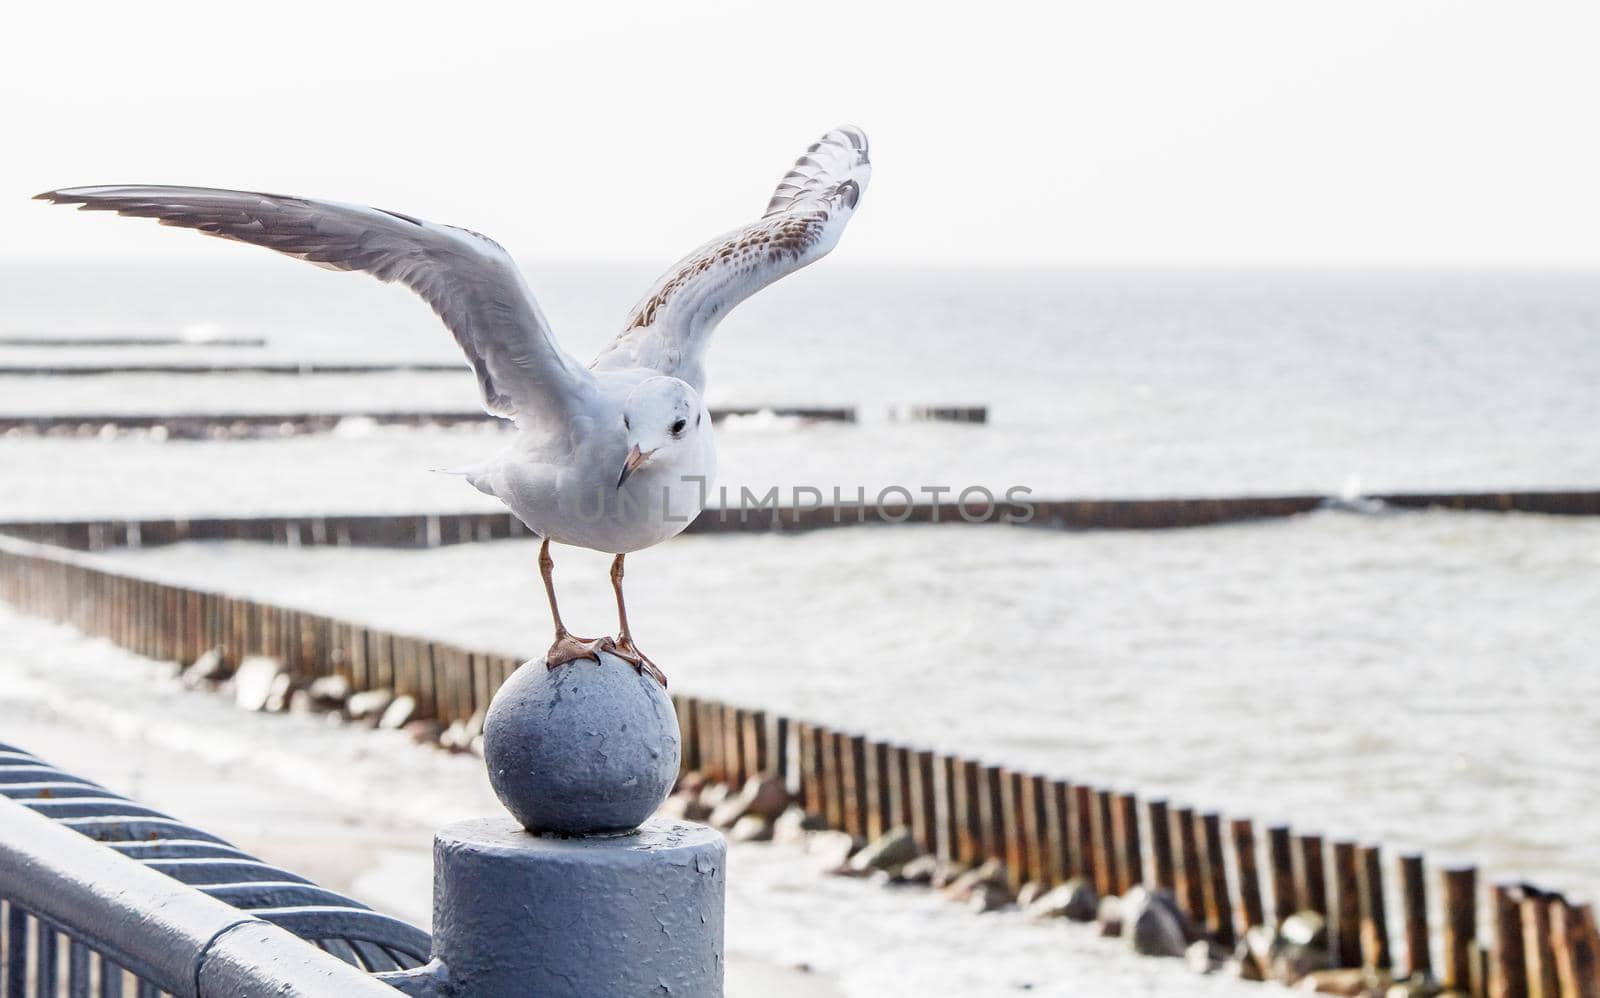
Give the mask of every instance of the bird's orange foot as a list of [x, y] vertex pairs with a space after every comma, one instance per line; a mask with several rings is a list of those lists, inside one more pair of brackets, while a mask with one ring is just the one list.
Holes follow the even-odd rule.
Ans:
[[545, 662], [548, 670], [553, 670], [557, 667], [579, 659], [589, 659], [599, 663], [598, 653], [602, 651], [616, 652], [615, 642], [609, 637], [603, 637], [596, 639], [586, 639], [560, 633], [545, 655]]
[[640, 675], [649, 675], [665, 689], [668, 685], [667, 679], [661, 669], [639, 650], [630, 637], [624, 635], [618, 639], [610, 650], [612, 654], [632, 664]]

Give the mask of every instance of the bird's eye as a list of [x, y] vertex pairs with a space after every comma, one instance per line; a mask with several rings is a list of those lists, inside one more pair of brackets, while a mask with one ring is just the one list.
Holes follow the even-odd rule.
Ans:
[[680, 418], [671, 425], [670, 430], [673, 436], [677, 436], [681, 434], [686, 427], [686, 421]]
[[623, 420], [625, 429], [631, 429], [630, 421], [626, 415], [624, 415]]

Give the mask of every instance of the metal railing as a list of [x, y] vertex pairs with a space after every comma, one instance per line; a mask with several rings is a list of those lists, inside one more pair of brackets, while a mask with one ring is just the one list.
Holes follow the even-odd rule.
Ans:
[[16, 746], [0, 744], [0, 982], [5, 998], [70, 996], [171, 995], [199, 998], [246, 995], [393, 996], [396, 991], [370, 974], [416, 968], [428, 960], [431, 940], [426, 932], [243, 852], [222, 839], [46, 763]]

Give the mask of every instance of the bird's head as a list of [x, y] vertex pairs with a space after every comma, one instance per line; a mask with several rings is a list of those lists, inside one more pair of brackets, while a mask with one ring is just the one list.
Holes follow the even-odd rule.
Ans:
[[623, 406], [623, 426], [628, 452], [617, 482], [619, 490], [632, 474], [647, 463], [663, 466], [670, 464], [675, 455], [687, 451], [701, 434], [708, 431], [706, 411], [698, 392], [683, 380], [659, 375], [643, 381], [632, 390]]

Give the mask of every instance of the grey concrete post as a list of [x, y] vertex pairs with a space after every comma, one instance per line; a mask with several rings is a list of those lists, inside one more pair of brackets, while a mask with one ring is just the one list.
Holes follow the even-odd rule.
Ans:
[[463, 821], [440, 830], [435, 839], [434, 961], [427, 969], [385, 978], [412, 993], [475, 998], [635, 998], [646, 995], [717, 998], [723, 995], [723, 932], [726, 843], [708, 826], [649, 818], [670, 791], [679, 767], [680, 737], [673, 705], [659, 685], [608, 653], [597, 663], [582, 659], [548, 671], [541, 660], [524, 664], [498, 692], [485, 720], [485, 756], [492, 785], [512, 816]]

